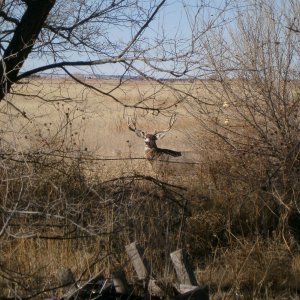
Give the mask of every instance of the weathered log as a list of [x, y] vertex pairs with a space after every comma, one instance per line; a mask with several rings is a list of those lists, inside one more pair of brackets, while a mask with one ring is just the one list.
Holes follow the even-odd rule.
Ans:
[[125, 247], [126, 251], [137, 274], [139, 280], [143, 280], [145, 285], [144, 287], [146, 287], [149, 294], [149, 295], [154, 296], [161, 297], [165, 296], [164, 293], [160, 287], [156, 284], [156, 280], [152, 278], [150, 278], [150, 273], [151, 273], [148, 261], [147, 260], [144, 255], [144, 251], [143, 251], [142, 247], [135, 242], [133, 242]]
[[126, 248], [126, 252], [128, 255], [135, 270], [139, 280], [145, 280], [145, 279], [149, 278], [150, 272], [150, 268], [148, 263], [145, 257], [144, 256], [143, 249], [135, 242], [134, 242], [124, 247]]
[[182, 249], [178, 249], [180, 250], [175, 251], [170, 254], [179, 282], [182, 284], [193, 286], [197, 286], [198, 284], [195, 276], [191, 266], [188, 259], [187, 255]]

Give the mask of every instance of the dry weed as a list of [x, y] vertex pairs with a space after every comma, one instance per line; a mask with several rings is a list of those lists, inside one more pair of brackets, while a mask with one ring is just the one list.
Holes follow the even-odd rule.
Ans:
[[[186, 118], [183, 108], [179, 107], [179, 118], [173, 133], [160, 146], [183, 150], [196, 149], [194, 154], [199, 164], [192, 170], [194, 174], [183, 174], [182, 169], [162, 177], [151, 170], [148, 163], [142, 159], [143, 143], [130, 133], [126, 124], [126, 113], [116, 105], [105, 106], [107, 99], [97, 99], [87, 91], [80, 91], [76, 85], [54, 82], [50, 86], [45, 81], [43, 89], [36, 90], [36, 94], [47, 93], [52, 96], [54, 102], [22, 101], [21, 109], [31, 112], [31, 121], [7, 113], [2, 122], [13, 124], [10, 131], [4, 129], [1, 147], [0, 182], [2, 223], [1, 242], [0, 275], [1, 297], [33, 296], [59, 296], [65, 291], [63, 285], [74, 281], [83, 281], [100, 271], [105, 277], [118, 268], [125, 269], [130, 280], [135, 278], [124, 251], [124, 246], [135, 239], [142, 244], [154, 272], [158, 278], [173, 280], [174, 274], [169, 257], [170, 252], [179, 248], [187, 249], [197, 270], [198, 281], [207, 283], [211, 289], [212, 299], [272, 299], [279, 295], [293, 299], [299, 290], [299, 267], [298, 242], [287, 228], [287, 221], [282, 218], [280, 201], [274, 201], [274, 193], [266, 188], [266, 163], [258, 157], [233, 152], [214, 136], [197, 128], [190, 118]], [[118, 96], [133, 102], [143, 97], [154, 97], [160, 86], [132, 82], [125, 85]], [[147, 130], [164, 128], [165, 118], [147, 115], [140, 124]], [[95, 82], [105, 89], [111, 89], [113, 82]], [[63, 104], [59, 98], [72, 98], [78, 101]], [[166, 99], [171, 95], [165, 90], [161, 90], [161, 100]], [[200, 95], [203, 91], [197, 84], [195, 88]], [[26, 87], [37, 89], [38, 85]], [[37, 110], [45, 115], [39, 117]], [[70, 277], [70, 269], [74, 275]]]

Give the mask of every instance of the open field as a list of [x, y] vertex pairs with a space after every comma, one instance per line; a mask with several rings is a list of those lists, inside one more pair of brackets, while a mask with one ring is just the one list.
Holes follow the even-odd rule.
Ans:
[[[46, 80], [33, 81], [24, 91], [21, 86], [17, 92], [38, 95], [34, 98], [21, 95], [13, 96], [10, 100], [21, 112], [16, 111], [14, 106], [2, 104], [3, 144], [14, 145], [16, 152], [41, 151], [53, 151], [56, 146], [57, 150], [70, 152], [80, 150], [100, 159], [113, 159], [106, 162], [106, 174], [111, 174], [112, 177], [126, 173], [125, 168], [137, 171], [140, 167], [147, 172], [148, 164], [143, 160], [144, 154], [144, 142], [128, 129], [127, 118], [137, 115], [138, 126], [146, 132], [153, 132], [157, 130], [167, 129], [171, 113], [158, 114], [150, 111], [145, 116], [145, 111], [140, 112], [131, 107], [125, 107], [108, 96], [97, 96], [93, 91], [83, 90], [82, 86], [71, 81], [64, 81], [57, 79], [50, 82]], [[158, 84], [141, 81], [128, 81], [111, 94], [128, 106], [133, 105], [142, 100], [151, 107], [153, 102], [158, 103], [157, 97], [163, 106], [169, 106], [176, 100], [169, 89], [163, 88]], [[186, 133], [194, 128], [193, 120], [186, 112], [183, 106], [179, 104], [176, 110], [177, 120], [174, 126], [164, 139], [159, 142], [159, 146], [184, 152], [184, 159], [178, 162], [199, 162], [191, 141], [187, 138]], [[119, 84], [115, 81], [100, 81], [88, 80], [89, 85], [98, 86], [105, 92], [112, 90]], [[130, 166], [124, 161], [114, 161], [114, 159], [133, 158], [138, 160], [130, 160]], [[192, 88], [182, 83], [172, 83], [177, 88]], [[179, 172], [179, 168], [173, 165], [174, 172]], [[91, 171], [96, 172], [95, 162]], [[27, 119], [22, 116], [22, 112], [26, 112]], [[40, 100], [47, 97], [47, 101]], [[118, 169], [122, 172], [114, 173]]]
[[[96, 95], [93, 91], [83, 90], [81, 86], [73, 82], [56, 81], [50, 84], [44, 81], [35, 81], [23, 92], [21, 87], [19, 92], [38, 94], [37, 98], [20, 96], [14, 96], [11, 100], [21, 111], [25, 111], [28, 119], [23, 118], [13, 107], [2, 104], [2, 111], [11, 111], [13, 116], [9, 115], [9, 120], [4, 118], [7, 128], [14, 128], [15, 137], [23, 141], [17, 145], [26, 149], [32, 148], [31, 142], [39, 142], [34, 140], [34, 135], [40, 134], [49, 139], [56, 134], [67, 121], [71, 122], [70, 126], [76, 143], [81, 147], [103, 156], [114, 156], [117, 152], [128, 153], [128, 139], [132, 147], [132, 151], [142, 154], [143, 142], [138, 140], [127, 128], [127, 117], [133, 117], [135, 113], [145, 114], [145, 112], [136, 112], [136, 108], [124, 107], [109, 97]], [[113, 92], [112, 95], [129, 106], [134, 104], [143, 99], [151, 107], [151, 100], [157, 103], [156, 96], [166, 105], [171, 104], [175, 101], [170, 91], [163, 91], [158, 85], [131, 81], [122, 85], [121, 91]], [[192, 120], [186, 113], [183, 107], [179, 105], [176, 110], [178, 117], [173, 129], [165, 139], [161, 141], [161, 146], [175, 147], [181, 150], [192, 150], [190, 145], [186, 143], [184, 131], [194, 126]], [[155, 130], [165, 129], [168, 125], [169, 117], [149, 111], [145, 116], [138, 115], [138, 124], [143, 130], [151, 132]], [[116, 87], [116, 82], [105, 81], [97, 84], [106, 92]], [[47, 102], [40, 99], [45, 97], [50, 98]], [[66, 102], [58, 100], [68, 99]], [[88, 84], [95, 85], [92, 81]]]
[[[266, 180], [266, 158], [232, 151], [224, 140], [204, 129], [199, 122], [188, 113], [186, 101], [191, 101], [189, 97], [179, 101], [184, 93], [193, 94], [195, 98], [207, 98], [211, 96], [202, 83], [174, 82], [168, 83], [172, 88], [145, 81], [127, 81], [116, 89], [117, 81], [85, 81], [90, 85], [95, 86], [103, 92], [102, 97], [94, 91], [70, 81], [38, 79], [16, 89], [16, 94], [1, 104], [1, 142], [2, 160], [0, 165], [2, 218], [0, 272], [0, 297], [12, 299], [18, 295], [31, 296], [36, 299], [60, 296], [66, 288], [65, 274], [69, 268], [79, 282], [101, 271], [105, 277], [118, 268], [125, 268], [129, 277], [133, 274], [124, 251], [124, 246], [135, 239], [144, 246], [156, 275], [170, 282], [174, 275], [168, 255], [178, 247], [186, 248], [197, 271], [197, 280], [210, 285], [211, 299], [299, 299], [300, 279], [299, 239], [287, 229], [287, 216], [279, 213], [283, 205], [273, 200], [279, 198], [281, 190], [268, 190], [262, 185]], [[127, 126], [127, 117], [136, 114], [139, 127], [146, 131], [162, 130], [168, 127], [169, 118], [175, 110], [177, 114], [177, 120], [172, 129], [164, 139], [158, 142], [158, 146], [184, 152], [183, 162], [196, 162], [195, 166], [180, 164], [170, 167], [171, 171], [163, 176], [155, 173], [143, 158], [144, 144]], [[152, 109], [156, 105], [165, 108], [177, 102], [177, 106], [158, 113]], [[131, 106], [146, 105], [151, 109], [143, 112]], [[243, 124], [239, 124], [244, 134], [252, 129]], [[225, 117], [221, 114], [222, 130]]]

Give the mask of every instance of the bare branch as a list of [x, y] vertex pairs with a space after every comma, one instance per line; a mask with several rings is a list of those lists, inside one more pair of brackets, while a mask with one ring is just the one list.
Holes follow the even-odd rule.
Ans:
[[124, 50], [120, 53], [118, 57], [120, 58], [124, 56], [125, 53], [131, 48], [138, 38], [149, 25], [151, 23], [155, 16], [166, 1], [167, 0], [162, 0], [158, 6], [156, 8], [152, 14], [148, 19], [146, 22], [135, 35], [131, 40], [130, 42]]
[[155, 134], [159, 134], [166, 133], [171, 130], [171, 129], [176, 121], [176, 113], [175, 113], [170, 117], [169, 124], [169, 125], [167, 129], [159, 131], [155, 131]]
[[1, 17], [6, 21], [14, 23], [15, 25], [19, 25], [19, 20], [13, 17], [8, 16], [3, 10], [0, 10], [0, 17]]

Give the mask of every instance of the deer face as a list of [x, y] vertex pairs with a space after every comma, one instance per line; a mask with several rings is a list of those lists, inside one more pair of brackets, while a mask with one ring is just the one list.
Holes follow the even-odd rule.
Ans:
[[151, 148], [157, 148], [156, 141], [158, 139], [156, 135], [154, 134], [146, 134], [144, 140], [144, 141], [146, 145], [146, 147]]
[[147, 158], [149, 155], [149, 150], [151, 150], [151, 155], [162, 156], [160, 155], [165, 154], [173, 156], [179, 156], [182, 154], [179, 152], [167, 149], [162, 149], [157, 147], [156, 142], [157, 140], [161, 139], [165, 136], [167, 132], [169, 132], [173, 125], [177, 116], [173, 115], [172, 116], [169, 122], [169, 127], [165, 130], [160, 131], [156, 131], [152, 134], [136, 128], [136, 124], [135, 120], [129, 119], [128, 120], [128, 128], [132, 131], [139, 137], [144, 139], [145, 145], [145, 151]]
[[136, 129], [135, 132], [139, 138], [140, 137], [143, 138], [146, 146], [146, 148], [151, 148], [149, 149], [157, 148], [156, 141], [163, 138], [165, 135], [165, 133], [156, 133], [152, 134], [146, 133], [143, 131]]

